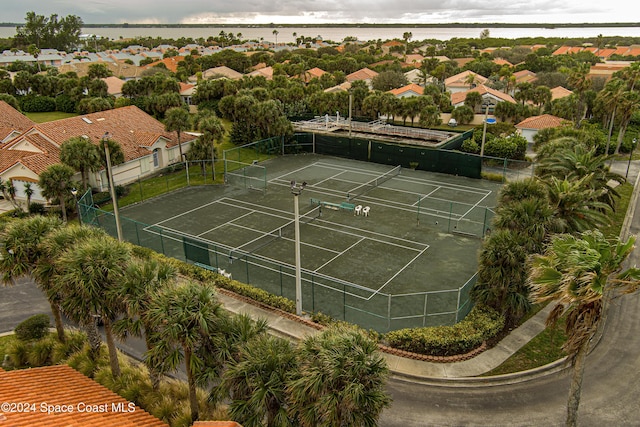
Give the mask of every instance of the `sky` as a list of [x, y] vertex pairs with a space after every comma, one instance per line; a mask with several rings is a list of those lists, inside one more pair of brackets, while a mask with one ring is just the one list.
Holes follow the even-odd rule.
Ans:
[[76, 15], [89, 24], [122, 23], [181, 24], [260, 24], [391, 23], [409, 24], [418, 23], [598, 23], [616, 22], [629, 23], [639, 18], [628, 0], [397, 0], [190, 0], [0, 0], [0, 22], [22, 23], [28, 10], [47, 17], [54, 13], [59, 16]]

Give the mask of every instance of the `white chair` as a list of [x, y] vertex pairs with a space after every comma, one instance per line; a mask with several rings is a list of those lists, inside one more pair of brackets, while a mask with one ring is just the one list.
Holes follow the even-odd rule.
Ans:
[[360, 215], [363, 207], [361, 206], [363, 205], [357, 205], [354, 209], [354, 214], [356, 215]]
[[362, 210], [362, 212], [363, 216], [367, 217], [369, 216], [370, 208], [369, 206], [365, 206]]

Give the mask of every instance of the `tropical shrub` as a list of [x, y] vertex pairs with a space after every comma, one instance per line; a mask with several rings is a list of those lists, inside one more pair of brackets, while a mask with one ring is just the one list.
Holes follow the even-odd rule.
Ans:
[[22, 341], [28, 341], [37, 340], [44, 337], [47, 333], [50, 326], [50, 320], [48, 314], [39, 314], [30, 317], [19, 324], [14, 330], [16, 337], [17, 338]]
[[465, 319], [452, 326], [444, 326], [402, 329], [390, 332], [385, 335], [386, 340], [391, 347], [416, 353], [437, 356], [449, 356], [467, 353], [478, 347], [484, 342], [494, 337], [504, 328], [505, 322], [504, 317], [494, 310], [487, 307], [475, 306]]

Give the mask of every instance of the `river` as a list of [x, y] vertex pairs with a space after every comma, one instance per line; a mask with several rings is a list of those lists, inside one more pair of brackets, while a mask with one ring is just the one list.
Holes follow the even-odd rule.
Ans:
[[[328, 41], [340, 42], [346, 37], [356, 37], [359, 41], [402, 39], [404, 32], [411, 32], [413, 41], [426, 39], [447, 40], [454, 38], [478, 38], [483, 28], [441, 27], [392, 27], [388, 26], [376, 27], [304, 27], [277, 27], [277, 43], [289, 43], [295, 41], [296, 36], [314, 37], [319, 36]], [[112, 39], [143, 37], [178, 39], [182, 37], [205, 38], [219, 35], [221, 31], [234, 34], [241, 33], [243, 39], [276, 42], [275, 28], [263, 27], [228, 27], [190, 27], [184, 28], [170, 27], [134, 28], [94, 27], [82, 29], [84, 34], [94, 34]], [[600, 35], [607, 36], [640, 37], [640, 27], [582, 27], [530, 28], [503, 27], [495, 28], [487, 26], [491, 37], [496, 37], [512, 39], [524, 37], [547, 37], [590, 38]], [[15, 27], [0, 27], [0, 38], [14, 37]]]

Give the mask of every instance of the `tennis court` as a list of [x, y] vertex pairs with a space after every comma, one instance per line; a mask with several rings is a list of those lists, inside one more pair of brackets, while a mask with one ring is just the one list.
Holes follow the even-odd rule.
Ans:
[[[468, 291], [475, 278], [477, 252], [490, 219], [499, 184], [478, 180], [324, 156], [307, 154], [278, 157], [259, 163], [267, 178], [266, 191], [228, 186], [191, 187], [121, 210], [126, 239], [190, 262], [232, 275], [234, 279], [295, 300], [294, 198], [291, 192], [291, 181], [307, 183], [299, 198], [303, 305], [306, 312], [322, 312], [381, 332], [411, 326], [453, 324], [469, 311]], [[109, 230], [110, 218], [106, 213], [97, 216], [96, 221]]]

